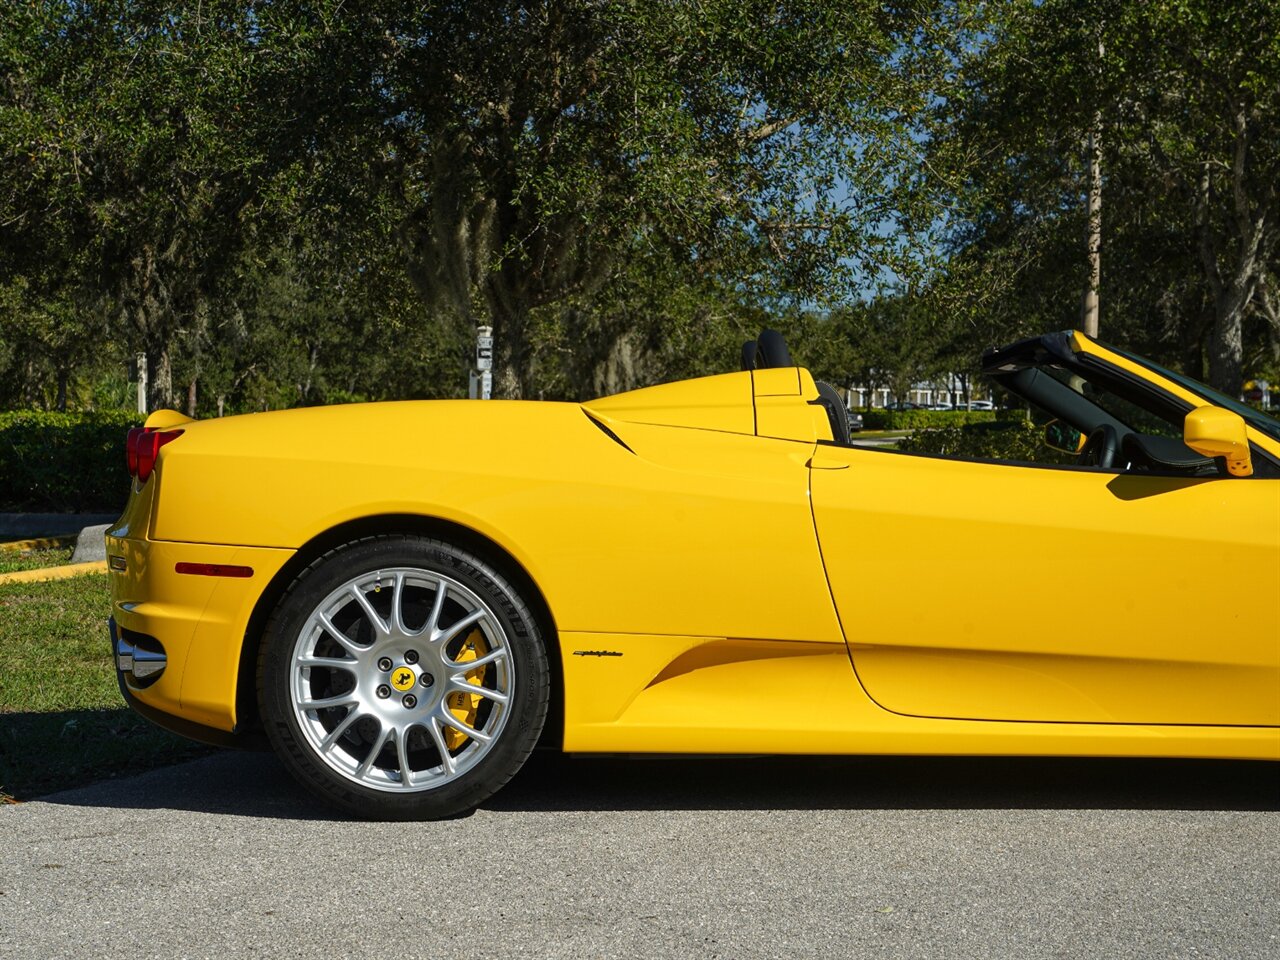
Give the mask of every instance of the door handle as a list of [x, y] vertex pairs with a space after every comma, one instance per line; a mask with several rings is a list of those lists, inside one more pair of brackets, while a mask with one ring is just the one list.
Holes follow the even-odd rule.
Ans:
[[822, 452], [814, 455], [808, 460], [806, 465], [812, 469], [819, 470], [839, 470], [848, 468], [849, 464], [833, 457], [825, 456]]

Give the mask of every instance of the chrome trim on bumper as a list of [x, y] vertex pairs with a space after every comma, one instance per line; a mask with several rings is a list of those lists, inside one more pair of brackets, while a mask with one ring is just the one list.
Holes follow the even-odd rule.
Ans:
[[112, 644], [117, 670], [135, 687], [144, 688], [159, 679], [167, 666], [167, 655], [158, 641], [148, 637], [147, 640], [159, 649], [150, 649], [146, 646], [130, 642], [116, 624], [113, 618], [110, 622]]
[[132, 675], [120, 668], [119, 629], [114, 618], [109, 618], [108, 623], [113, 658], [117, 666], [116, 675], [120, 692], [127, 706], [157, 726], [187, 738], [214, 746], [258, 750], [269, 750], [265, 736], [258, 730], [228, 732], [203, 725], [159, 710], [139, 700], [136, 694], [141, 685], [129, 683], [126, 678]]

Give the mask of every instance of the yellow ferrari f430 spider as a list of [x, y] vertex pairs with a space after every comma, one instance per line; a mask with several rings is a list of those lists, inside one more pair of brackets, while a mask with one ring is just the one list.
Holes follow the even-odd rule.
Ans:
[[123, 695], [134, 708], [163, 726], [218, 744], [266, 738], [298, 779], [334, 803], [369, 818], [425, 818], [449, 815], [481, 803], [517, 771], [539, 740], [569, 752], [1053, 755], [1280, 758], [1280, 423], [1230, 398], [1075, 331], [1036, 337], [984, 355], [987, 375], [1050, 417], [1045, 439], [1072, 453], [1052, 464], [928, 455], [851, 444], [845, 408], [836, 392], [793, 363], [780, 336], [769, 330], [744, 348], [743, 371], [664, 385], [584, 403], [424, 401], [297, 409], [200, 422], [160, 410], [127, 440], [133, 492], [107, 539], [112, 597], [111, 639]]

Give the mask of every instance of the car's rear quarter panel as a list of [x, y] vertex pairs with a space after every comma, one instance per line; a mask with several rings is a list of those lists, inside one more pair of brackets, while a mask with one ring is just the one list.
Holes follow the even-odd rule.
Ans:
[[813, 533], [807, 493], [807, 444], [701, 430], [628, 424], [624, 431], [632, 452], [608, 437], [575, 405], [458, 402], [364, 406], [242, 418], [242, 423], [199, 424], [165, 450], [153, 535], [156, 540], [298, 549], [327, 531], [360, 518], [409, 514], [443, 519], [476, 531], [508, 551], [541, 588], [560, 630], [842, 641]]
[[[159, 483], [151, 482], [133, 489], [123, 515], [106, 534], [106, 553], [125, 569], [113, 569], [109, 578], [113, 617], [122, 628], [161, 639], [169, 663], [158, 681], [137, 694], [149, 705], [207, 727], [229, 732], [236, 726], [235, 695], [240, 649], [253, 609], [263, 589], [293, 554], [292, 550], [211, 544], [156, 541], [149, 536]], [[247, 565], [255, 571], [252, 578], [226, 579], [178, 574], [175, 567], [183, 562]]]

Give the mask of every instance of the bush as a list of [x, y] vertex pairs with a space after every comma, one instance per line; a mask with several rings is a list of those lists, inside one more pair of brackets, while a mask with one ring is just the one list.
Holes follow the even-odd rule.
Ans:
[[1018, 411], [960, 410], [902, 410], [898, 411], [877, 409], [862, 412], [864, 428], [872, 430], [911, 430], [951, 426], [959, 426], [964, 424], [994, 421], [998, 418], [1018, 417], [1023, 415]]
[[950, 456], [981, 460], [1007, 460], [1033, 463], [1068, 464], [1075, 462], [1075, 457], [1046, 446], [1044, 442], [1044, 427], [1021, 415], [1017, 419], [951, 425], [921, 430], [899, 441], [897, 445], [899, 450], [916, 453]]
[[122, 411], [67, 413], [35, 411], [0, 412], [0, 511], [52, 511], [107, 512], [119, 510], [127, 498], [130, 480], [125, 467], [124, 441], [127, 430], [142, 423], [140, 414]]

